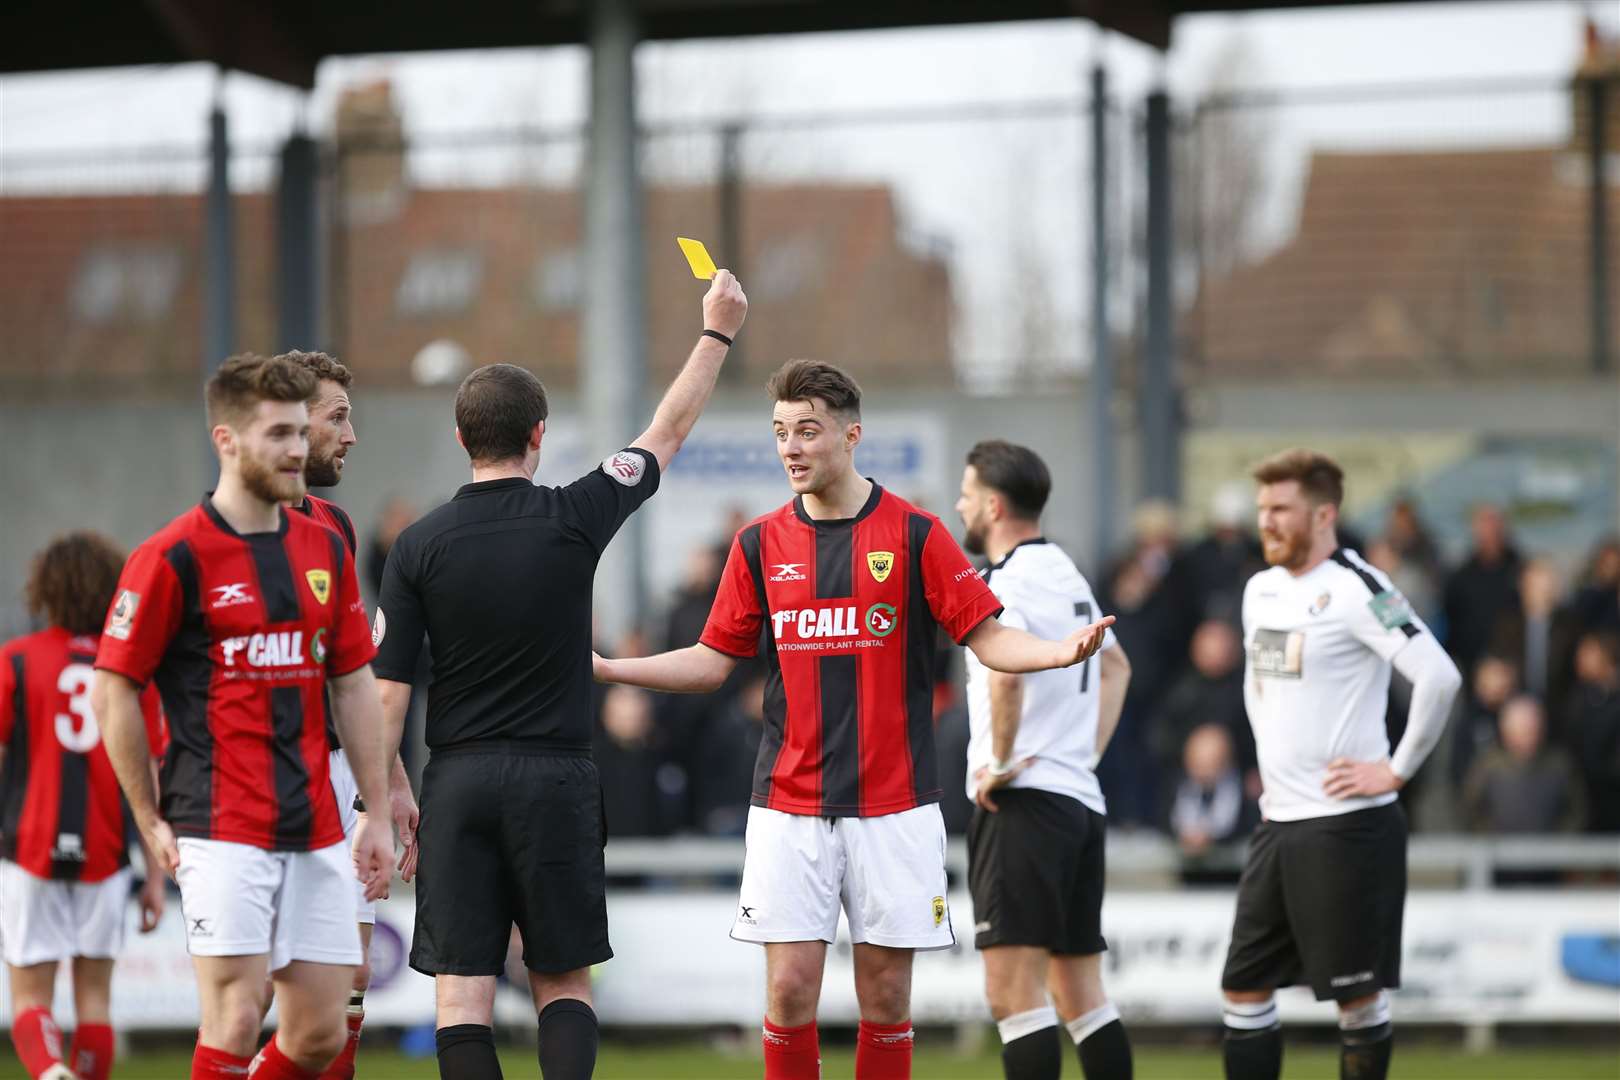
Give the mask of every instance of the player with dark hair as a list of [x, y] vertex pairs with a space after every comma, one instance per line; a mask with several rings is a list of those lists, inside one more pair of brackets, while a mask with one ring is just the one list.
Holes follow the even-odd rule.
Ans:
[[862, 435], [860, 390], [851, 377], [833, 365], [800, 360], [785, 364], [768, 383], [776, 447], [795, 499], [744, 527], [734, 540], [706, 629], [695, 646], [640, 659], [596, 659], [597, 679], [675, 692], [711, 692], [764, 642], [767, 671], [765, 720], [746, 832], [747, 854], [733, 938], [765, 945], [767, 981], [763, 1040], [767, 1080], [804, 1080], [820, 1075], [816, 1014], [825, 959], [843, 908], [850, 924], [861, 1022], [855, 1072], [863, 1080], [908, 1077], [911, 1063], [910, 989], [913, 952], [954, 944], [946, 901], [945, 835], [936, 780], [932, 706], [938, 630], [942, 628], [995, 670], [1026, 672], [1079, 664], [1099, 648], [1110, 617], [1053, 642], [999, 624], [999, 604], [940, 521], [858, 474], [853, 457]]
[[[346, 366], [323, 352], [291, 351], [280, 355], [310, 371], [317, 379], [316, 393], [308, 402], [310, 430], [305, 472], [308, 487], [336, 487], [341, 481], [346, 455], [357, 444], [350, 394], [354, 376]], [[322, 1080], [353, 1080], [358, 1046], [364, 1022], [364, 996], [371, 977], [369, 957], [376, 912], [375, 901], [365, 898], [363, 884], [355, 882], [358, 923], [363, 959], [357, 967], [347, 1009], [348, 1039], [342, 1052], [321, 1075]], [[331, 779], [346, 838], [351, 840], [365, 810], [351, 768], [328, 709], [327, 724]], [[390, 773], [390, 809], [394, 825], [406, 850], [400, 867], [408, 871], [415, 863], [415, 834], [418, 812], [403, 762], [395, 755]], [[352, 558], [356, 557], [357, 536], [349, 514], [328, 500], [307, 493], [302, 500], [287, 504], [339, 533]]]
[[473, 482], [402, 532], [389, 552], [374, 628], [389, 750], [396, 746], [425, 633], [433, 667], [425, 732], [431, 756], [423, 777], [412, 967], [435, 977], [438, 1064], [443, 1080], [491, 1080], [501, 1075], [491, 1030], [497, 974], [503, 973], [512, 927], [518, 927], [538, 1021], [538, 1060], [546, 1080], [585, 1080], [593, 1071], [600, 1036], [591, 998], [590, 967], [613, 956], [608, 940], [600, 778], [590, 755], [594, 706], [591, 678], [592, 591], [598, 561], [620, 527], [651, 494], [708, 402], [732, 337], [743, 324], [748, 302], [733, 275], [720, 269], [703, 301], [703, 332], [642, 435], [564, 488], [534, 484], [550, 405], [537, 377], [513, 364], [490, 364], [467, 375], [455, 398], [456, 437], [469, 457]]
[[[28, 1076], [48, 1080], [107, 1080], [114, 1057], [114, 1034], [110, 1024], [110, 982], [115, 958], [122, 948], [131, 876], [125, 830], [127, 812], [90, 703], [93, 664], [104, 619], [125, 557], [107, 538], [81, 531], [54, 540], [35, 559], [24, 593], [31, 616], [45, 619], [47, 629], [13, 640], [0, 649], [0, 844], [0, 934], [10, 975], [13, 1043]], [[59, 963], [70, 962], [77, 1030], [67, 1050], [50, 1011]], [[140, 891], [141, 932], [154, 930], [164, 909], [163, 871], [145, 846], [146, 876]], [[154, 690], [140, 699], [148, 758], [163, 748], [161, 711]]]
[[[968, 834], [969, 878], [989, 1005], [1003, 1043], [1002, 1061], [1007, 1080], [1056, 1080], [1063, 1070], [1059, 1020], [1073, 1038], [1086, 1080], [1128, 1080], [1133, 1073], [1130, 1045], [1116, 1007], [1109, 1002], [1101, 980], [1101, 915], [1105, 870], [1106, 804], [1094, 770], [1119, 722], [1131, 670], [1123, 649], [1109, 631], [1093, 664], [1023, 675], [992, 671], [971, 655], [966, 659], [970, 731], [967, 792], [977, 805]], [[1050, 472], [1039, 456], [1029, 448], [994, 439], [976, 444], [967, 455], [957, 508], [964, 524], [964, 548], [991, 561], [983, 578], [1003, 606], [1001, 622], [1047, 637], [1061, 637], [1091, 622], [1100, 609], [1088, 583], [1065, 552], [1042, 535], [1040, 517], [1051, 489]]]
[[[303, 498], [309, 426], [306, 403], [316, 392], [317, 377], [288, 359], [239, 356], [227, 360], [206, 385], [207, 413], [221, 470], [217, 489], [137, 548], [124, 569], [96, 659], [95, 703], [107, 749], [141, 832], [180, 887], [202, 1013], [192, 1080], [238, 1080], [250, 1071], [257, 1080], [313, 1080], [339, 1055], [345, 1041], [343, 1005], [361, 960], [352, 882], [357, 873], [374, 899], [387, 885], [393, 851], [385, 821], [361, 822], [351, 847], [345, 843], [331, 783], [325, 730], [326, 690], [362, 794], [380, 805], [388, 797], [379, 700], [369, 663], [373, 654], [352, 557], [338, 534], [283, 506]], [[171, 728], [158, 807], [139, 732], [138, 692], [155, 681]], [[279, 1030], [255, 1058], [268, 969], [279, 1006]]]
[[[1391, 1059], [1392, 1031], [1388, 990], [1399, 988], [1406, 877], [1406, 822], [1396, 797], [1438, 741], [1461, 678], [1451, 659], [1385, 575], [1338, 541], [1336, 530], [1344, 489], [1343, 470], [1324, 454], [1297, 448], [1265, 460], [1255, 470], [1259, 531], [1268, 568], [1249, 579], [1241, 605], [1246, 648], [1245, 696], [1263, 780], [1262, 813], [1239, 885], [1231, 942], [1221, 981], [1225, 997], [1225, 1069], [1230, 1080], [1278, 1080], [1283, 1048], [1275, 988], [1307, 983], [1318, 1000], [1337, 1002], [1342, 1039], [1340, 1075], [1357, 1080], [1385, 1080]], [[1392, 667], [1413, 684], [1406, 732], [1391, 756], [1384, 715]]]

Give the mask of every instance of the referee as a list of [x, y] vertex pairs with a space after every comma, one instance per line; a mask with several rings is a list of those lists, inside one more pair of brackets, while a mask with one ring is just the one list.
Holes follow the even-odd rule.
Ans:
[[[1228, 1080], [1278, 1080], [1283, 1052], [1274, 988], [1304, 983], [1319, 1000], [1338, 1003], [1342, 1078], [1386, 1080], [1393, 1046], [1388, 990], [1399, 987], [1402, 921], [1406, 888], [1406, 824], [1396, 796], [1437, 742], [1461, 680], [1453, 663], [1390, 580], [1335, 537], [1344, 472], [1323, 454], [1296, 448], [1264, 461], [1256, 470], [1258, 523], [1268, 569], [1249, 579], [1241, 605], [1246, 649], [1245, 696], [1265, 791], [1260, 802], [1265, 818], [1253, 838], [1239, 886], [1230, 948], [1221, 980], [1225, 998], [1225, 1067]], [[1391, 756], [1384, 722], [1392, 666], [1413, 684], [1407, 730]]]
[[424, 774], [417, 851], [417, 910], [411, 966], [435, 977], [438, 1062], [442, 1080], [494, 1080], [501, 1075], [490, 1028], [496, 977], [503, 969], [511, 927], [519, 928], [539, 1022], [539, 1064], [546, 1080], [583, 1080], [593, 1073], [598, 1041], [588, 970], [611, 957], [605, 905], [601, 790], [590, 752], [593, 711], [591, 648], [593, 575], [602, 552], [629, 515], [649, 497], [707, 403], [729, 345], [746, 316], [747, 301], [735, 277], [721, 269], [703, 300], [704, 330], [645, 433], [565, 488], [534, 485], [549, 405], [541, 382], [522, 368], [498, 363], [471, 372], [456, 393], [456, 437], [469, 456], [474, 481], [402, 533], [388, 556], [373, 630], [389, 748], [398, 744], [423, 634], [428, 636], [432, 670], [426, 733], [431, 756]]
[[[1131, 1048], [1117, 1008], [1106, 997], [1101, 976], [1106, 805], [1094, 768], [1117, 727], [1131, 673], [1124, 649], [1108, 631], [1093, 663], [1021, 675], [990, 670], [971, 653], [965, 657], [971, 737], [968, 749], [968, 795], [977, 804], [968, 835], [969, 883], [975, 914], [975, 943], [984, 961], [986, 996], [1002, 1042], [1005, 1080], [1057, 1080], [1063, 1070], [1059, 1022], [1074, 1041], [1085, 1080], [1131, 1080]], [[964, 550], [991, 560], [983, 577], [1003, 607], [1001, 622], [1047, 638], [1060, 638], [1095, 619], [1100, 611], [1088, 583], [1064, 550], [1043, 537], [1039, 520], [1051, 490], [1051, 473], [1036, 452], [998, 439], [976, 443], [967, 456], [957, 508], [964, 524]]]

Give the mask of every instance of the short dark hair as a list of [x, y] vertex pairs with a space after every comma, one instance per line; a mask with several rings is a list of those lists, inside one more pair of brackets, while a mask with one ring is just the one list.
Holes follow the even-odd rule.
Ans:
[[984, 440], [975, 444], [967, 455], [966, 464], [973, 467], [980, 482], [1005, 497], [1014, 515], [1025, 520], [1038, 520], [1051, 492], [1051, 475], [1044, 461], [1031, 449], [1002, 440]]
[[457, 392], [455, 403], [455, 420], [464, 446], [472, 462], [496, 462], [524, 457], [534, 426], [547, 418], [549, 410], [547, 394], [540, 380], [526, 369], [511, 364], [499, 363], [477, 368], [464, 379]]
[[1302, 448], [1293, 448], [1274, 455], [1261, 462], [1254, 468], [1252, 476], [1262, 486], [1295, 480], [1310, 501], [1315, 504], [1331, 503], [1336, 508], [1342, 504], [1344, 489], [1344, 474], [1342, 468], [1325, 454]]
[[35, 557], [25, 588], [26, 605], [30, 613], [76, 635], [99, 635], [106, 619], [125, 560], [124, 552], [109, 539], [94, 532], [80, 531], [58, 537]]
[[336, 382], [346, 390], [352, 385], [353, 373], [342, 363], [324, 352], [292, 350], [281, 354], [277, 358], [284, 358], [302, 366], [314, 373], [318, 380], [324, 381], [328, 380]]
[[767, 383], [767, 390], [774, 402], [807, 402], [819, 398], [830, 411], [847, 423], [860, 421], [861, 390], [853, 378], [838, 366], [804, 359], [789, 360], [771, 376]]
[[305, 403], [317, 393], [318, 379], [308, 368], [284, 356], [270, 357], [248, 353], [233, 356], [225, 360], [206, 384], [205, 397], [209, 424], [238, 426], [250, 416], [260, 401], [291, 402]]

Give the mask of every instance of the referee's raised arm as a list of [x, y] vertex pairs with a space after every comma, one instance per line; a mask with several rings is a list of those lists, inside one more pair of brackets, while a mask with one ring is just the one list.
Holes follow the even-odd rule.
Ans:
[[703, 301], [704, 323], [702, 333], [681, 371], [666, 392], [648, 427], [632, 444], [653, 454], [661, 472], [666, 469], [697, 421], [710, 397], [731, 342], [745, 321], [748, 303], [740, 284], [729, 270], [719, 269]]

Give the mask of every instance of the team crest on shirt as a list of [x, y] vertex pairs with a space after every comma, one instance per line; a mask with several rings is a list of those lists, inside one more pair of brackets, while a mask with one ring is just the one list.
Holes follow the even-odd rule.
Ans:
[[129, 589], [124, 589], [118, 595], [111, 609], [104, 633], [118, 640], [128, 640], [131, 630], [134, 617], [141, 599], [140, 595]]
[[1325, 591], [1318, 596], [1308, 609], [1308, 614], [1314, 617], [1320, 614], [1327, 609], [1331, 602], [1332, 597], [1330, 592]]
[[329, 601], [331, 582], [330, 572], [324, 569], [314, 569], [305, 572], [306, 579], [313, 594], [320, 604], [324, 605]]
[[873, 551], [866, 554], [869, 571], [876, 582], [882, 583], [889, 577], [894, 565], [894, 553], [890, 551]]
[[945, 899], [941, 896], [935, 896], [931, 902], [931, 906], [933, 918], [933, 923], [936, 928], [942, 925], [946, 911]]

